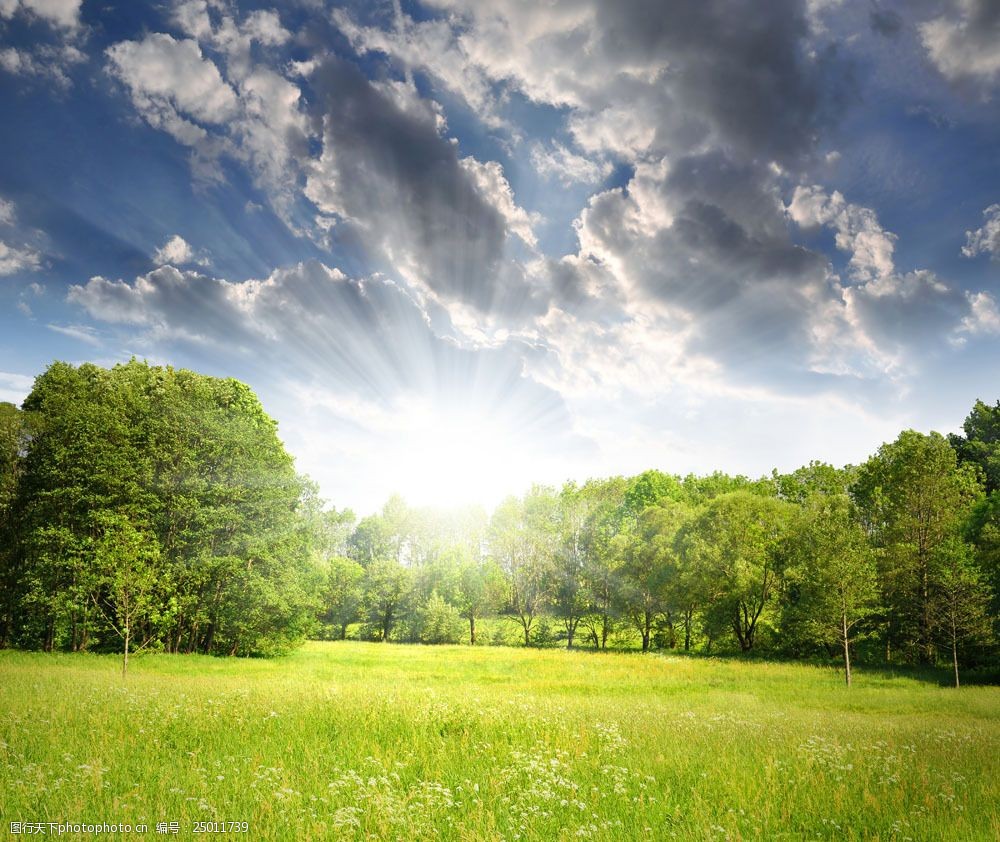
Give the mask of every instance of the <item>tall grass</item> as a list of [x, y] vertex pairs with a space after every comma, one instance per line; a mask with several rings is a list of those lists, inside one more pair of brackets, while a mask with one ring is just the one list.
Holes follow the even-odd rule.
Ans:
[[405, 646], [350, 643], [312, 643], [290, 657], [267, 661], [154, 655], [137, 658], [123, 682], [116, 657], [0, 653], [0, 814], [6, 834], [9, 821], [149, 823], [179, 821], [183, 836], [200, 820], [249, 822], [248, 839], [658, 840], [663, 839], [1000, 839], [1000, 687], [971, 687], [956, 691], [907, 677], [860, 673], [849, 691], [835, 670], [808, 666], [690, 658], [495, 648]]

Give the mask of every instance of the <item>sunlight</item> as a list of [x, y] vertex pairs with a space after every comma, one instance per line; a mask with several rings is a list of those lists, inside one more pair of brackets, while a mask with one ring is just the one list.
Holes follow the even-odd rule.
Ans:
[[507, 494], [521, 491], [524, 476], [532, 474], [528, 468], [532, 446], [523, 435], [476, 409], [465, 409], [457, 412], [428, 408], [413, 415], [401, 440], [395, 472], [397, 489], [407, 500], [417, 504], [443, 506], [471, 504], [494, 505]]

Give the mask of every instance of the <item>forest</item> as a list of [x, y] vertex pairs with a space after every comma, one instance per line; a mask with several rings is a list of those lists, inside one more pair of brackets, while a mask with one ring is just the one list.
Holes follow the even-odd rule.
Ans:
[[957, 687], [964, 670], [996, 671], [1000, 604], [1000, 404], [975, 403], [958, 435], [903, 431], [859, 466], [835, 467], [821, 462], [755, 479], [718, 473], [680, 477], [659, 471], [530, 489], [487, 512], [479, 507], [450, 510], [414, 508], [393, 496], [379, 513], [359, 519], [348, 509], [329, 508], [283, 447], [275, 423], [244, 383], [133, 361], [110, 368], [55, 362], [38, 379], [21, 407], [0, 403], [0, 645], [25, 649], [120, 652], [124, 663], [137, 651], [267, 656], [286, 652], [308, 638], [677, 651], [839, 661], [849, 685], [852, 664], [947, 666]]

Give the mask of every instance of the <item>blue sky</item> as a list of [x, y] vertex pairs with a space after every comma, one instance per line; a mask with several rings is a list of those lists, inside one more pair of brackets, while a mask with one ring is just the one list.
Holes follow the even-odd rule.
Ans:
[[956, 430], [975, 399], [997, 401], [1000, 354], [1000, 3], [995, 1], [717, 0], [322, 2], [0, 0], [0, 400], [21, 401], [35, 376], [54, 359], [107, 364], [137, 357], [245, 380], [258, 392], [298, 463], [333, 504], [368, 512], [397, 490], [414, 503], [494, 502], [530, 484], [644, 470], [763, 473], [816, 460], [858, 462], [903, 428]]

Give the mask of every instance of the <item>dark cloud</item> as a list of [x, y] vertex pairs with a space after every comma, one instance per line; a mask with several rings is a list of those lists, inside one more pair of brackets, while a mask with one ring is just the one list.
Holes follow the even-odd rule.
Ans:
[[625, 68], [639, 60], [664, 66], [653, 86], [671, 95], [681, 112], [701, 116], [713, 126], [720, 143], [743, 150], [749, 156], [791, 163], [810, 155], [818, 133], [836, 118], [843, 100], [843, 86], [850, 78], [835, 51], [815, 52], [807, 42], [809, 30], [801, 0], [775, 0], [771, 2], [694, 0], [664, 3], [659, 0], [620, 0], [598, 3], [595, 24], [602, 56], [611, 72]]
[[902, 31], [904, 23], [902, 18], [897, 12], [890, 10], [885, 10], [875, 7], [870, 13], [869, 20], [872, 31], [882, 36], [891, 38], [897, 36]]
[[508, 260], [508, 220], [459, 157], [457, 145], [441, 135], [432, 106], [402, 86], [378, 88], [355, 65], [333, 57], [311, 79], [319, 95], [316, 117], [324, 142], [324, 155], [310, 177], [310, 195], [321, 209], [330, 211], [354, 228], [373, 256], [449, 300], [468, 304], [482, 313], [531, 311], [539, 308], [530, 285], [517, 265]]

